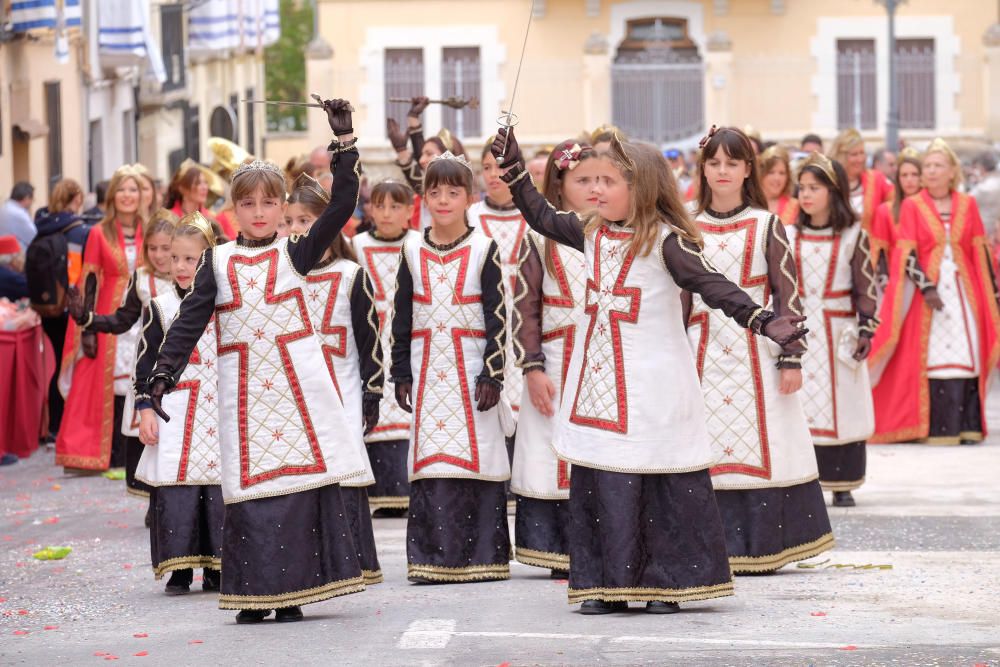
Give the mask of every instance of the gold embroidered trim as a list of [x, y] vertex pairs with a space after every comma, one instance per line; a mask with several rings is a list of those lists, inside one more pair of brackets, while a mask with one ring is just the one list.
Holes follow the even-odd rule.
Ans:
[[373, 509], [408, 509], [409, 505], [409, 496], [379, 496], [377, 497], [369, 497], [369, 506]]
[[735, 573], [751, 573], [775, 571], [790, 563], [811, 558], [831, 549], [836, 545], [833, 534], [829, 532], [815, 540], [801, 545], [787, 548], [776, 554], [756, 557], [746, 556], [729, 557], [730, 568]]
[[184, 569], [209, 568], [217, 570], [221, 570], [221, 558], [210, 556], [184, 556], [169, 559], [161, 562], [153, 566], [154, 574], [156, 580], [160, 580], [166, 574], [173, 571]]
[[505, 580], [510, 578], [509, 564], [489, 565], [471, 565], [459, 568], [454, 568], [430, 565], [407, 564], [407, 573], [409, 578], [414, 578], [445, 582], [466, 582], [488, 580]]
[[372, 360], [379, 369], [368, 381], [366, 391], [373, 393], [382, 394], [384, 389], [384, 382], [386, 375], [385, 371], [384, 350], [381, 360], [377, 353], [381, 348], [379, 343], [380, 335], [375, 303], [375, 299], [370, 280], [362, 267], [359, 264], [352, 280], [352, 292], [353, 290], [353, 280], [357, 280], [359, 273], [362, 281], [362, 288], [368, 300], [369, 306], [366, 319], [368, 325], [376, 343], [372, 346], [370, 354]]
[[919, 444], [923, 444], [935, 446], [950, 446], [961, 445], [963, 440], [971, 440], [977, 442], [981, 442], [983, 438], [982, 432], [962, 432], [955, 436], [939, 436], [929, 437], [919, 440]]
[[364, 474], [365, 470], [360, 470], [355, 472], [321, 480], [313, 483], [287, 488], [255, 493], [256, 494], [243, 495], [234, 498], [224, 499], [224, 504], [228, 505], [251, 500], [256, 500], [290, 494], [303, 492], [317, 489], [326, 486], [339, 483], [345, 480], [360, 476]]
[[126, 494], [130, 496], [141, 498], [148, 499], [150, 496], [149, 492], [144, 490], [130, 487], [126, 485]]
[[820, 480], [820, 485], [823, 490], [836, 492], [851, 491], [860, 488], [864, 483], [866, 478], [862, 477], [861, 479], [854, 481], [826, 481]]
[[[506, 333], [507, 329], [506, 308], [504, 293], [506, 287], [502, 278], [503, 272], [499, 256], [499, 247], [491, 238], [490, 242], [493, 248], [487, 261], [492, 261], [501, 276], [501, 282], [498, 288], [501, 297], [494, 311], [494, 316], [500, 321], [502, 325], [494, 338], [494, 343], [497, 347], [496, 351], [485, 359], [484, 365], [489, 372], [489, 377], [494, 379], [499, 378], [502, 382], [506, 359]], [[494, 369], [493, 363], [499, 356], [499, 369]], [[482, 293], [484, 286], [480, 285]]]
[[805, 477], [793, 480], [785, 480], [778, 482], [770, 480], [761, 480], [760, 482], [750, 483], [728, 484], [719, 478], [733, 475], [742, 477], [741, 473], [720, 473], [722, 474], [712, 476], [713, 487], [715, 491], [736, 491], [770, 489], [775, 488], [777, 489], [788, 488], [805, 484], [818, 480], [818, 473], [814, 473]]
[[[470, 479], [494, 482], [503, 482], [508, 481], [511, 477], [510, 473], [503, 475], [495, 476], [471, 473], [436, 473], [432, 472], [424, 474], [410, 474], [407, 480], [411, 482], [423, 479]], [[438, 464], [431, 464], [431, 467]]]
[[556, 451], [557, 458], [572, 464], [604, 471], [634, 474], [669, 474], [693, 472], [709, 469], [713, 463], [707, 462], [704, 464], [687, 467], [667, 468], [628, 468], [616, 466], [609, 466], [567, 457], [562, 452]]
[[298, 606], [318, 602], [335, 597], [365, 591], [365, 585], [363, 575], [354, 578], [335, 581], [318, 587], [276, 595], [243, 596], [235, 595], [219, 595], [219, 609], [240, 610], [246, 609], [267, 610], [292, 606]]
[[963, 440], [972, 440], [980, 442], [984, 439], [982, 431], [963, 431], [959, 433], [959, 438]]
[[[861, 268], [861, 273], [866, 280], [867, 284], [865, 291], [866, 296], [872, 300], [873, 305], [877, 308], [878, 299], [872, 258], [870, 248], [870, 243], [868, 235], [863, 227], [859, 232], [859, 238], [857, 244], [864, 258]], [[874, 317], [874, 312], [868, 315]]]
[[80, 327], [84, 330], [87, 330], [93, 323], [95, 315], [93, 311], [89, 311], [87, 321]]
[[905, 271], [907, 275], [921, 292], [925, 289], [936, 286], [927, 277], [919, 266], [915, 250], [912, 249], [906, 260]]
[[522, 547], [515, 547], [515, 560], [523, 564], [533, 566], [551, 569], [555, 570], [568, 571], [570, 566], [570, 556], [567, 554], [562, 554], [535, 550]]
[[607, 602], [627, 601], [642, 602], [646, 601], [681, 602], [690, 602], [734, 595], [734, 590], [732, 578], [728, 582], [716, 585], [678, 589], [644, 588], [612, 588], [568, 589], [568, 604], [577, 604], [589, 600], [599, 600]]
[[797, 316], [802, 316], [802, 311], [798, 293], [798, 281], [796, 267], [792, 250], [782, 227], [777, 221], [776, 216], [771, 215], [768, 222], [768, 233], [783, 249], [782, 257], [779, 263], [779, 270], [792, 286], [792, 291], [787, 296], [786, 309]]
[[384, 580], [383, 575], [381, 570], [366, 570], [362, 569], [362, 576], [365, 586], [375, 585], [383, 582]]
[[[526, 351], [520, 340], [519, 334], [523, 326], [523, 320], [517, 306], [528, 294], [528, 286], [523, 276], [522, 271], [523, 264], [530, 255], [534, 243], [531, 233], [526, 233], [518, 249], [518, 254], [515, 285], [516, 290], [512, 303], [512, 312], [508, 314], [513, 324], [511, 335], [511, 341], [515, 356], [514, 363], [516, 367], [525, 368], [530, 367], [525, 364]], [[541, 362], [531, 362], [532, 364], [541, 365]]]

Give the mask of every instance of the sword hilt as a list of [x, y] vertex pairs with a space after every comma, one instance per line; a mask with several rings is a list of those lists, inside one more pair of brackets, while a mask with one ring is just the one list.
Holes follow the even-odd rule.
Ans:
[[504, 140], [501, 152], [501, 158], [506, 157], [506, 152], [510, 130], [519, 124], [519, 117], [511, 111], [502, 112], [502, 115], [497, 118], [498, 127], [506, 128], [508, 132], [504, 134]]

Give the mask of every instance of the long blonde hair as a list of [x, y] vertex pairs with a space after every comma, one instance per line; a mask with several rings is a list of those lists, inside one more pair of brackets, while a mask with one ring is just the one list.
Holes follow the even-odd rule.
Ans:
[[961, 162], [957, 155], [947, 142], [943, 139], [939, 137], [933, 140], [920, 158], [921, 166], [921, 172], [923, 161], [931, 154], [938, 153], [945, 156], [954, 169], [954, 174], [950, 186], [952, 190], [958, 190], [963, 182], [964, 176], [962, 171]]
[[[628, 183], [630, 192], [629, 212], [623, 226], [636, 230], [629, 244], [629, 252], [639, 256], [647, 256], [654, 249], [660, 230], [659, 224], [666, 224], [685, 240], [702, 247], [702, 236], [683, 204], [673, 174], [659, 150], [651, 145], [643, 143], [623, 142], [616, 135], [612, 138], [610, 150], [600, 158], [610, 160]], [[592, 235], [607, 222], [596, 213], [585, 219], [585, 234]]]
[[[143, 176], [131, 165], [124, 165], [114, 172], [108, 187], [105, 203], [105, 214], [100, 224], [101, 229], [107, 241], [113, 245], [118, 243], [117, 212], [115, 206], [115, 200], [117, 192], [125, 181], [130, 179], [134, 181], [141, 198], [141, 184], [139, 179]], [[145, 223], [140, 211], [136, 212], [136, 229], [141, 230]]]
[[843, 131], [835, 138], [826, 155], [831, 159], [844, 164], [847, 154], [852, 148], [860, 143], [863, 144], [864, 140], [859, 131], [853, 128], [848, 128]]

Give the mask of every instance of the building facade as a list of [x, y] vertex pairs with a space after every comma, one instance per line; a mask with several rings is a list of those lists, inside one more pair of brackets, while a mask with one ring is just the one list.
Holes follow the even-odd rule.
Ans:
[[[884, 135], [888, 103], [888, 25], [884, 6], [875, 0], [843, 0], [832, 4], [810, 0], [535, 0], [531, 28], [514, 108], [521, 120], [519, 135], [528, 144], [550, 144], [610, 121], [633, 136], [663, 144], [689, 145], [712, 124], [756, 127], [768, 139], [794, 140], [811, 131], [827, 137], [853, 125], [872, 136]], [[475, 95], [482, 101], [479, 111], [454, 112], [434, 105], [425, 113], [425, 125], [433, 130], [446, 125], [473, 146], [487, 139], [510, 98], [531, 4], [526, 0], [318, 0], [320, 37], [332, 48], [311, 50], [307, 63], [309, 85], [321, 92], [350, 98], [358, 109], [356, 125], [362, 142], [386, 157], [385, 118], [405, 115], [406, 105], [389, 102], [390, 97]], [[898, 9], [896, 25], [902, 136], [915, 140], [932, 136], [1000, 138], [1000, 36], [998, 3], [986, 0], [909, 0]], [[327, 133], [321, 115], [312, 115], [306, 145], [322, 144]]]

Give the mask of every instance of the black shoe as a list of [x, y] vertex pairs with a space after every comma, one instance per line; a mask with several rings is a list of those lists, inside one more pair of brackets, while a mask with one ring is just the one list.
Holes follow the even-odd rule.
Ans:
[[585, 600], [581, 606], [580, 613], [584, 615], [599, 615], [608, 614], [620, 611], [624, 611], [628, 609], [628, 603], [624, 601], [608, 602], [600, 600]]
[[645, 612], [652, 614], [671, 614], [678, 613], [680, 610], [679, 604], [675, 602], [649, 601], [646, 605]]
[[372, 515], [373, 518], [398, 518], [405, 517], [407, 512], [407, 508], [390, 508], [381, 508], [375, 509]]
[[151, 504], [146, 513], [144, 520], [144, 524], [147, 529], [151, 528], [152, 519], [151, 512]]
[[835, 491], [833, 494], [833, 506], [838, 507], [854, 507], [856, 504], [851, 492], [849, 491]]
[[276, 609], [276, 622], [283, 623], [287, 623], [301, 621], [303, 618], [303, 614], [299, 606], [293, 606], [289, 607]]
[[209, 569], [205, 568], [203, 572], [202, 590], [208, 592], [215, 592], [220, 590], [221, 580], [221, 573], [219, 570]]
[[550, 578], [556, 580], [561, 580], [568, 579], [568, 572], [563, 570], [552, 569], [550, 573]]
[[241, 610], [236, 617], [236, 624], [254, 624], [262, 622], [265, 618], [271, 614], [271, 610]]
[[193, 569], [182, 569], [173, 571], [169, 580], [165, 587], [165, 593], [172, 596], [188, 594], [190, 592], [190, 588], [193, 578]]
[[20, 458], [16, 455], [11, 453], [4, 453], [0, 458], [0, 466], [5, 466], [12, 465], [18, 462]]

